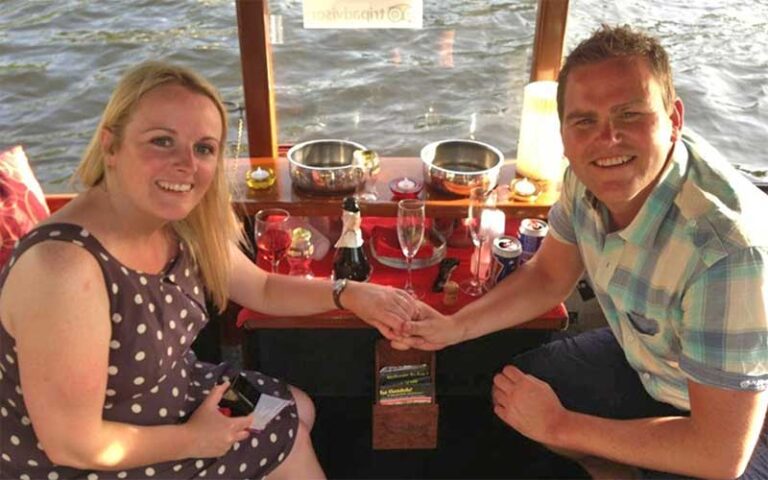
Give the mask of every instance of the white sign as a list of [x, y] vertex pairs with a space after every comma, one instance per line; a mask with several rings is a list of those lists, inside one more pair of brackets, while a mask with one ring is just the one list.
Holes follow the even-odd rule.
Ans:
[[408, 29], [422, 29], [423, 15], [423, 0], [303, 0], [303, 12], [304, 28], [351, 29], [381, 29], [385, 28]]

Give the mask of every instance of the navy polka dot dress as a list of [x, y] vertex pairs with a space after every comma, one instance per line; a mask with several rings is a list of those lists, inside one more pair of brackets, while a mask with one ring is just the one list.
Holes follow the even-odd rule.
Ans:
[[[103, 415], [105, 420], [145, 426], [182, 423], [190, 416], [220, 378], [228, 379], [236, 373], [226, 364], [212, 365], [198, 361], [190, 346], [198, 333], [208, 320], [203, 291], [194, 267], [182, 244], [179, 254], [161, 274], [146, 274], [124, 267], [84, 228], [72, 224], [49, 224], [35, 229], [21, 240], [8, 263], [0, 274], [0, 290], [16, 259], [32, 246], [46, 240], [67, 241], [84, 248], [96, 258], [102, 269], [110, 297], [111, 332], [107, 387]], [[265, 429], [234, 445], [225, 456], [215, 459], [193, 458], [120, 471], [84, 471], [51, 464], [36, 437], [27, 412], [19, 379], [15, 341], [0, 324], [0, 478], [43, 479], [53, 480], [75, 478], [99, 479], [194, 478], [261, 478], [282, 462], [292, 448], [298, 425], [296, 405], [289, 406]], [[292, 398], [287, 385], [274, 378], [255, 372], [245, 372], [249, 379], [263, 391], [284, 398]]]

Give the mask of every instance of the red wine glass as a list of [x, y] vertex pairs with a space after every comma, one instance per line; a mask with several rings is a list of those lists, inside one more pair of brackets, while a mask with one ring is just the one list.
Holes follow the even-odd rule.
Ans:
[[259, 256], [268, 262], [271, 266], [271, 272], [277, 273], [278, 264], [285, 255], [291, 243], [291, 238], [288, 223], [290, 216], [289, 212], [283, 209], [273, 208], [260, 210], [256, 213], [254, 221], [255, 237]]

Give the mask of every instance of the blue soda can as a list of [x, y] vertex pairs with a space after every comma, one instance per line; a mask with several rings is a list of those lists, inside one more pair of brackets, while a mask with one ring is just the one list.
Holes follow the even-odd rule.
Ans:
[[500, 236], [494, 239], [492, 247], [493, 264], [492, 265], [492, 273], [490, 279], [490, 287], [494, 286], [501, 282], [506, 276], [515, 271], [518, 265], [522, 250], [521, 242], [513, 236]]
[[538, 219], [523, 219], [519, 228], [519, 237], [522, 247], [522, 252], [520, 260], [520, 264], [527, 262], [536, 253], [548, 231], [548, 225], [545, 221]]

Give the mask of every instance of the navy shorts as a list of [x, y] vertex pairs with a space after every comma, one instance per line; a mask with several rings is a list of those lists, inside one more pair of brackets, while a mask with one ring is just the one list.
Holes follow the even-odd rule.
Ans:
[[[555, 341], [517, 356], [512, 363], [523, 371], [548, 383], [554, 390], [564, 407], [570, 410], [606, 418], [624, 419], [688, 415], [688, 411], [682, 411], [669, 404], [657, 401], [648, 394], [642, 384], [637, 373], [628, 363], [622, 349], [609, 328], [605, 327], [560, 340]], [[742, 479], [768, 479], [768, 441], [765, 428]], [[643, 470], [643, 477], [656, 479], [667, 478], [673, 479], [686, 478], [672, 474]]]

